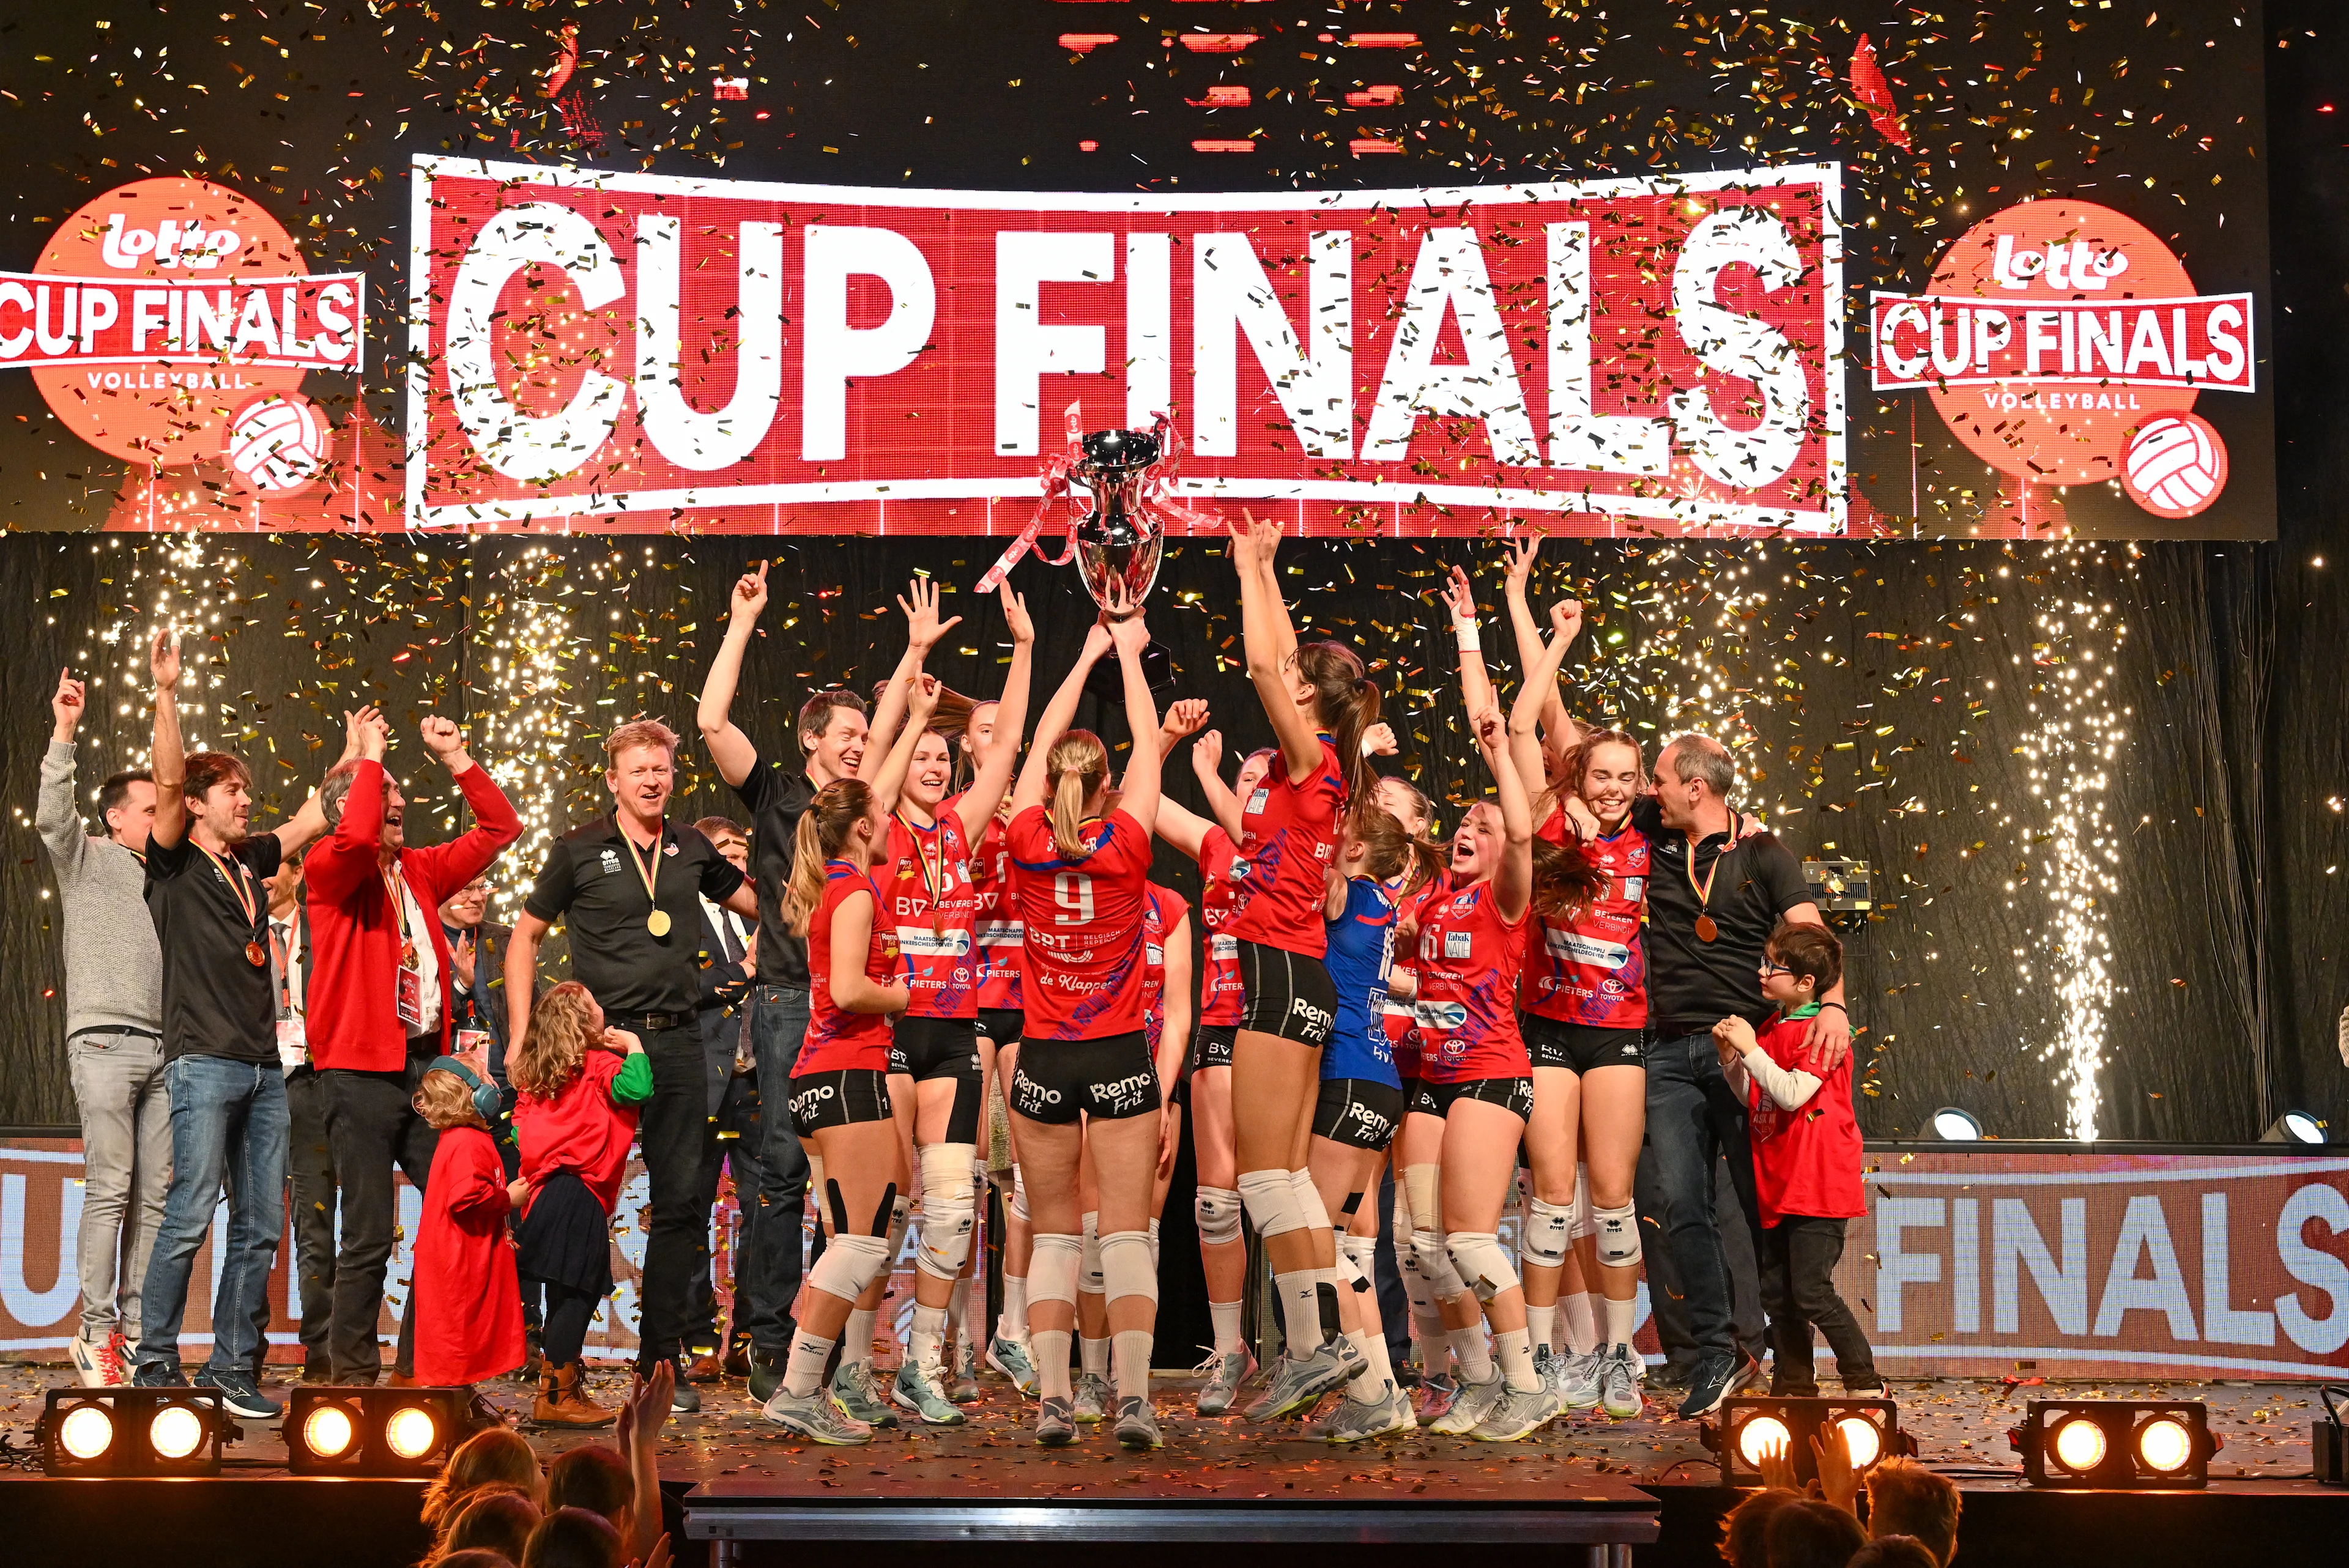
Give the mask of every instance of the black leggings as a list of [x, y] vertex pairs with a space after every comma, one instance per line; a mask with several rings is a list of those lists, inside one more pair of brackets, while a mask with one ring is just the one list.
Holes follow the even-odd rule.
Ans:
[[543, 1284], [545, 1301], [542, 1343], [545, 1363], [557, 1367], [569, 1366], [582, 1361], [585, 1336], [602, 1298], [598, 1294], [551, 1283]]

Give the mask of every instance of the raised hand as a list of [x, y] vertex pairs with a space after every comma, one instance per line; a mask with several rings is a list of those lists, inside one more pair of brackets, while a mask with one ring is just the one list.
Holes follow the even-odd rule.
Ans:
[[742, 574], [733, 586], [729, 607], [730, 619], [737, 623], [755, 623], [768, 603], [766, 577], [770, 562], [761, 560], [755, 573]]
[[1758, 1467], [1765, 1488], [1800, 1492], [1800, 1489], [1787, 1444], [1784, 1441], [1776, 1441], [1768, 1445], [1761, 1456]]
[[1130, 655], [1138, 659], [1150, 645], [1150, 635], [1142, 614], [1134, 614], [1112, 622], [1108, 629], [1112, 645], [1122, 656]]
[[961, 623], [960, 615], [940, 620], [939, 610], [940, 589], [936, 583], [916, 577], [909, 585], [911, 602], [905, 596], [898, 596], [897, 603], [908, 618], [908, 646], [925, 655], [940, 641], [947, 631]]
[[1825, 1501], [1857, 1517], [1856, 1499], [1860, 1480], [1851, 1463], [1846, 1436], [1839, 1424], [1827, 1429], [1825, 1443], [1816, 1432], [1808, 1440], [1816, 1462], [1819, 1494]]
[[1521, 537], [1508, 547], [1505, 554], [1505, 571], [1507, 588], [1511, 593], [1521, 595], [1526, 593], [1531, 571], [1537, 555], [1541, 536], [1537, 534], [1528, 534]]
[[1178, 740], [1197, 733], [1206, 722], [1210, 707], [1206, 699], [1185, 698], [1171, 704], [1162, 723], [1162, 729], [1170, 738]]
[[150, 669], [158, 692], [175, 691], [181, 676], [181, 662], [177, 632], [167, 626], [156, 632], [150, 648]]
[[1396, 735], [1390, 724], [1381, 720], [1365, 730], [1362, 737], [1363, 754], [1367, 756], [1395, 756], [1400, 752]]
[[1549, 614], [1554, 634], [1566, 638], [1569, 645], [1582, 628], [1584, 606], [1580, 601], [1569, 599], [1552, 604]]
[[1284, 531], [1282, 523], [1273, 519], [1257, 520], [1245, 512], [1254, 537], [1257, 559], [1261, 565], [1268, 568], [1272, 564]]
[[1245, 579], [1256, 570], [1255, 544], [1252, 517], [1243, 513], [1247, 520], [1245, 525], [1232, 523], [1226, 519], [1225, 524], [1229, 539], [1228, 553], [1237, 572]]
[[1219, 730], [1210, 729], [1201, 735], [1195, 745], [1192, 756], [1195, 769], [1206, 776], [1216, 776], [1218, 772], [1224, 750], [1224, 741]]
[[463, 733], [453, 721], [440, 716], [428, 716], [420, 722], [419, 730], [424, 746], [436, 757], [444, 760], [463, 748]]
[[1096, 620], [1088, 631], [1082, 655], [1088, 661], [1096, 661], [1110, 652], [1114, 645], [1109, 628], [1101, 620]]
[[461, 988], [469, 990], [473, 985], [475, 976], [475, 958], [474, 934], [469, 930], [460, 934], [450, 946], [452, 966]]
[[85, 684], [70, 677], [69, 669], [61, 670], [59, 682], [51, 704], [55, 724], [54, 736], [57, 739], [70, 742], [85, 710]]
[[936, 710], [942, 687], [936, 676], [922, 673], [914, 678], [907, 692], [907, 704], [910, 725], [917, 730], [926, 727], [927, 722]]
[[1505, 755], [1508, 738], [1506, 722], [1497, 704], [1490, 704], [1472, 716], [1472, 724], [1478, 744], [1489, 759]]
[[1464, 570], [1455, 565], [1451, 569], [1449, 577], [1439, 591], [1455, 624], [1474, 624], [1477, 616], [1471, 583]]
[[1032, 644], [1035, 638], [1035, 629], [1022, 596], [1015, 593], [1007, 583], [999, 585], [999, 599], [1006, 622], [1015, 643]]

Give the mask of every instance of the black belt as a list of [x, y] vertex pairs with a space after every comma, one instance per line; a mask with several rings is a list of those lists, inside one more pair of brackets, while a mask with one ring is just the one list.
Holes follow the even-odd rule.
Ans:
[[606, 1014], [607, 1026], [625, 1028], [632, 1032], [661, 1032], [682, 1028], [694, 1021], [692, 1015], [684, 1013], [643, 1013], [631, 1015]]

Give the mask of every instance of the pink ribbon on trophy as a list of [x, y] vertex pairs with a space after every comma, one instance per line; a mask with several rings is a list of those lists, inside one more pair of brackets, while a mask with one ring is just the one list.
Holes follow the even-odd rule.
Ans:
[[[978, 593], [993, 593], [1020, 559], [1033, 550], [1051, 566], [1067, 565], [1073, 558], [1076, 542], [1073, 525], [1068, 530], [1059, 556], [1046, 558], [1036, 542], [1053, 506], [1065, 500], [1071, 505], [1072, 521], [1091, 511], [1091, 498], [1078, 495], [1071, 486], [1081, 462], [1082, 420], [1081, 401], [1070, 404], [1064, 413], [1065, 442], [1063, 449], [1046, 458], [1039, 470], [1043, 494], [1027, 524], [975, 588]], [[1165, 531], [1170, 523], [1179, 523], [1186, 530], [1220, 528], [1218, 520], [1173, 500], [1172, 488], [1179, 468], [1181, 444], [1168, 412], [1155, 413], [1151, 433], [1158, 439], [1161, 456], [1143, 480], [1139, 508]]]

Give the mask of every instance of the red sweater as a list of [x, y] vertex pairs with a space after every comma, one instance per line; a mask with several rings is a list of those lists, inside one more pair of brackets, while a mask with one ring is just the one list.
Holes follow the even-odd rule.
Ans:
[[630, 1145], [637, 1125], [638, 1105], [651, 1095], [650, 1059], [633, 1052], [625, 1060], [606, 1048], [590, 1047], [579, 1070], [550, 1099], [525, 1090], [518, 1095], [513, 1116], [520, 1149], [521, 1173], [531, 1183], [524, 1213], [550, 1177], [563, 1170], [572, 1171], [590, 1191], [608, 1216], [616, 1206]]
[[[400, 949], [400, 923], [386, 888], [379, 860], [384, 774], [379, 762], [360, 760], [335, 833], [318, 842], [305, 860], [305, 893], [311, 926], [307, 976], [306, 1034], [314, 1065], [319, 1068], [395, 1073], [406, 1065], [406, 1035], [398, 1017], [395, 985]], [[420, 909], [424, 936], [437, 955], [442, 994], [439, 1031], [443, 1051], [448, 1044], [451, 958], [438, 914], [440, 904], [485, 870], [521, 832], [521, 820], [484, 769], [476, 765], [456, 777], [478, 825], [451, 843], [400, 851], [399, 867]]]
[[514, 1252], [507, 1238], [505, 1221], [511, 1206], [502, 1163], [490, 1133], [477, 1127], [460, 1125], [440, 1133], [427, 1186], [414, 1256], [412, 1291], [416, 1316], [415, 1374], [419, 1384], [433, 1387], [464, 1385], [501, 1376], [524, 1364], [524, 1332]]

